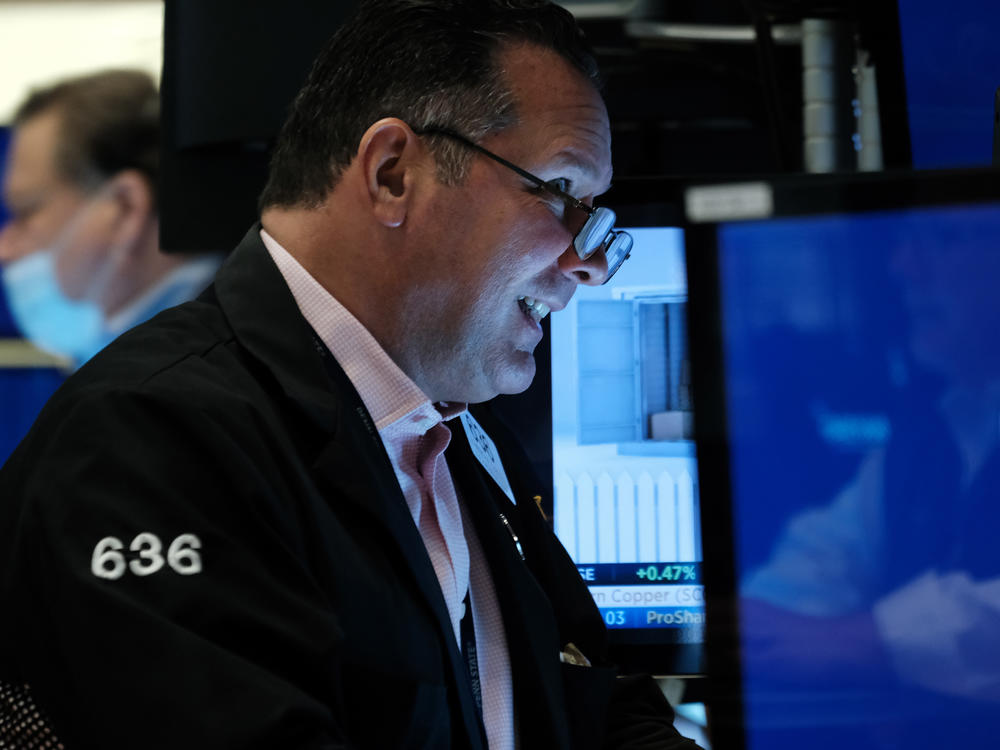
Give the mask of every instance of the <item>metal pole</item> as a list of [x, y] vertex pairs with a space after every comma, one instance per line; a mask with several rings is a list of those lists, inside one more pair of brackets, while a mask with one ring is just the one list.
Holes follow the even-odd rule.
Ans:
[[858, 171], [878, 171], [883, 169], [883, 161], [876, 69], [869, 61], [870, 56], [867, 51], [859, 49], [857, 53], [857, 60], [854, 70], [856, 97], [854, 101], [854, 109], [856, 120], [856, 130], [854, 140]]
[[831, 172], [836, 170], [838, 157], [836, 42], [836, 29], [833, 22], [822, 19], [803, 19], [802, 26], [803, 103], [804, 165], [806, 172]]

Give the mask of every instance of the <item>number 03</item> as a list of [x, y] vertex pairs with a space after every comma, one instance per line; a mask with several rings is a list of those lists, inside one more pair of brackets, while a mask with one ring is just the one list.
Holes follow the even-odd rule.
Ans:
[[116, 537], [105, 537], [98, 542], [94, 549], [91, 562], [91, 571], [95, 576], [111, 580], [120, 579], [128, 569], [136, 576], [144, 577], [157, 572], [163, 568], [164, 562], [177, 573], [183, 575], [192, 575], [202, 572], [202, 564], [200, 555], [201, 543], [197, 535], [186, 533], [180, 535], [171, 542], [165, 560], [162, 554], [162, 543], [156, 535], [148, 532], [144, 532], [137, 535], [129, 545], [129, 550], [138, 556], [126, 562], [123, 542]]

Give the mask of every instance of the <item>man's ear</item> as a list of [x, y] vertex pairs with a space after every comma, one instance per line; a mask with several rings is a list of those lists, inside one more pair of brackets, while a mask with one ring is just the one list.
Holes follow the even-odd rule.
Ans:
[[109, 181], [108, 188], [115, 207], [114, 223], [112, 229], [114, 236], [114, 244], [133, 247], [148, 228], [150, 219], [155, 218], [155, 206], [152, 188], [146, 177], [139, 170], [127, 169], [117, 174]]
[[418, 162], [425, 152], [419, 138], [405, 122], [396, 118], [384, 118], [371, 125], [362, 138], [358, 152], [358, 160], [364, 175], [365, 185], [375, 218], [386, 227], [399, 227], [405, 220], [412, 196]]

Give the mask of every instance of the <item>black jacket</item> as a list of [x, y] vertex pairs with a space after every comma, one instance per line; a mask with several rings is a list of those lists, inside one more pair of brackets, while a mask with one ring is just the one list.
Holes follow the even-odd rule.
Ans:
[[[0, 473], [0, 681], [28, 685], [66, 747], [185, 748], [482, 747], [473, 701], [437, 579], [376, 431], [356, 391], [305, 322], [254, 228], [223, 267], [214, 284], [199, 300], [168, 311], [124, 336], [79, 371], [50, 401], [30, 433]], [[577, 572], [530, 499], [538, 490], [518, 482], [519, 471], [509, 472], [519, 502], [515, 508], [477, 464], [456, 419], [447, 458], [490, 565], [508, 637], [522, 748], [690, 746], [673, 731], [671, 710], [649, 679], [619, 678], [601, 661], [605, 646], [604, 626]], [[560, 664], [559, 651], [571, 641], [598, 665], [591, 668]], [[524, 561], [498, 516], [504, 511], [521, 538]]]

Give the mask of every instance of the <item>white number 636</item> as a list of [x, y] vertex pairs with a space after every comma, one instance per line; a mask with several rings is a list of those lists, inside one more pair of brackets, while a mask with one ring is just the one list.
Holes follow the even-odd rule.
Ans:
[[131, 555], [133, 559], [126, 561], [123, 542], [116, 537], [109, 536], [100, 540], [94, 548], [91, 563], [91, 572], [97, 577], [113, 580], [121, 578], [128, 569], [136, 576], [146, 576], [157, 572], [166, 564], [180, 575], [193, 575], [201, 572], [202, 566], [200, 554], [201, 543], [197, 535], [186, 533], [180, 535], [172, 541], [167, 551], [166, 560], [162, 554], [162, 545], [160, 540], [155, 534], [144, 532], [137, 535], [129, 545], [129, 550], [139, 556]]

